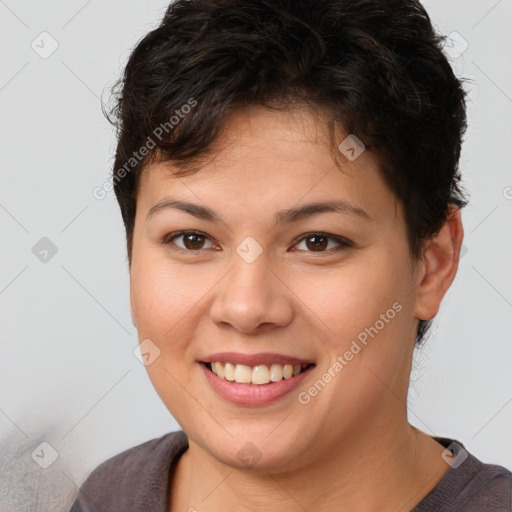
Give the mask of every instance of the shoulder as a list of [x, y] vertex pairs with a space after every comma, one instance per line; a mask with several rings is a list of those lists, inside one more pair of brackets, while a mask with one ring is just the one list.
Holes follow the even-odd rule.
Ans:
[[73, 512], [106, 511], [159, 510], [166, 502], [171, 462], [188, 448], [188, 440], [183, 431], [176, 431], [148, 441], [128, 449], [110, 458], [98, 466], [88, 477], [80, 488], [76, 502], [71, 510]]
[[450, 469], [427, 497], [415, 508], [413, 512], [426, 512], [430, 511], [443, 512], [455, 511], [480, 512], [484, 510], [488, 512], [510, 512], [512, 508], [512, 472], [500, 465], [485, 463], [467, 451], [462, 443], [448, 438], [435, 438], [449, 450], [454, 452]]
[[478, 469], [470, 482], [469, 492], [471, 499], [467, 502], [472, 505], [474, 504], [478, 507], [486, 507], [485, 510], [497, 510], [507, 512], [512, 510], [512, 473], [504, 467], [497, 465], [484, 463], [475, 458], [478, 465]]

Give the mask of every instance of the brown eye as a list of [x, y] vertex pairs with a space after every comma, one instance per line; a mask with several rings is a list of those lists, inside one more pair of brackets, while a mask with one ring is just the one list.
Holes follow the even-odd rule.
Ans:
[[200, 249], [203, 247], [204, 243], [204, 238], [202, 235], [192, 234], [187, 234], [189, 235], [184, 235], [183, 238], [184, 244], [186, 248], [192, 250], [196, 249]]
[[[177, 233], [173, 233], [169, 235], [161, 242], [165, 245], [175, 245], [177, 248], [185, 251], [196, 252], [202, 249], [209, 248], [213, 248], [213, 245], [207, 236], [201, 233], [196, 232], [192, 231], [185, 231]], [[173, 240], [179, 240], [182, 239], [182, 245], [181, 245]], [[210, 242], [210, 247], [205, 247], [205, 242]]]
[[306, 245], [307, 247], [313, 251], [321, 251], [325, 249], [327, 247], [328, 243], [328, 238], [324, 236], [313, 235], [305, 239]]
[[[300, 250], [305, 250], [308, 252], [330, 252], [332, 248], [335, 251], [345, 249], [351, 247], [351, 243], [339, 237], [322, 233], [311, 233], [301, 238], [297, 247], [304, 243], [305, 249], [297, 249]], [[335, 245], [334, 247], [330, 246], [330, 241], [334, 241]]]

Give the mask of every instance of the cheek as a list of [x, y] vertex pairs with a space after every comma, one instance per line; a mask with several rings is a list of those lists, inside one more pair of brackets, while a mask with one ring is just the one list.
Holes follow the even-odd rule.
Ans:
[[158, 359], [146, 368], [156, 389], [164, 388], [179, 391], [169, 374], [170, 372], [182, 384], [190, 381], [190, 371], [195, 367], [195, 357], [193, 353], [194, 342], [198, 337], [198, 332], [204, 332], [207, 319], [208, 302], [219, 278], [205, 266], [201, 269], [194, 265], [180, 265], [152, 257], [145, 260], [141, 258], [133, 265], [131, 276], [131, 290], [133, 310], [140, 341], [150, 339], [160, 350]]
[[[379, 331], [390, 331], [390, 326], [398, 315], [397, 309], [403, 309], [402, 303], [404, 294], [399, 291], [403, 289], [399, 274], [392, 271], [384, 260], [373, 264], [334, 269], [330, 272], [298, 278], [293, 289], [305, 306], [304, 313], [309, 317], [313, 312], [312, 321], [319, 325], [325, 333], [324, 342], [333, 347], [342, 348], [358, 337], [364, 340], [366, 331], [376, 324]], [[390, 319], [383, 329], [381, 314]]]
[[364, 403], [370, 409], [378, 405], [397, 386], [395, 393], [400, 393], [407, 372], [408, 360], [413, 342], [410, 338], [411, 330], [411, 297], [404, 279], [403, 269], [397, 269], [391, 264], [387, 264], [384, 258], [372, 265], [367, 265], [359, 272], [352, 272], [339, 280], [336, 287], [333, 281], [330, 287], [331, 299], [325, 302], [330, 306], [318, 309], [324, 313], [322, 319], [338, 337], [330, 336], [331, 340], [336, 340], [325, 347], [330, 353], [330, 361], [341, 361], [342, 369], [332, 390], [334, 403], [340, 400], [345, 404], [345, 414]]
[[203, 280], [199, 273], [187, 272], [184, 266], [173, 265], [149, 257], [145, 259], [140, 257], [132, 266], [130, 287], [134, 314], [136, 320], [138, 335], [141, 341], [149, 339], [160, 349], [159, 356], [145, 368], [156, 391], [173, 416], [182, 418], [184, 409], [190, 406], [190, 396], [185, 390], [194, 395], [194, 383], [191, 372], [195, 364], [193, 358], [188, 356], [188, 349], [195, 336], [201, 310], [201, 299], [212, 286], [212, 277]]
[[147, 259], [141, 259], [132, 268], [130, 283], [132, 304], [137, 321], [137, 327], [152, 332], [159, 337], [178, 323], [193, 317], [200, 308], [201, 301], [212, 287], [214, 281], [208, 273], [186, 268], [185, 266]]

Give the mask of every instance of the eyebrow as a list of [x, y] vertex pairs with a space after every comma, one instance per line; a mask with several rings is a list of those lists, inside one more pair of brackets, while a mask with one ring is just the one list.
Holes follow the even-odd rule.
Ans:
[[[297, 207], [285, 210], [281, 210], [276, 213], [275, 220], [277, 224], [286, 224], [295, 222], [318, 213], [331, 212], [343, 213], [358, 218], [367, 222], [374, 220], [362, 209], [345, 200], [332, 200], [334, 201], [314, 202]], [[146, 219], [147, 220], [158, 212], [168, 209], [178, 209], [200, 219], [212, 222], [223, 222], [221, 218], [212, 210], [208, 207], [179, 200], [164, 200], [149, 209]]]

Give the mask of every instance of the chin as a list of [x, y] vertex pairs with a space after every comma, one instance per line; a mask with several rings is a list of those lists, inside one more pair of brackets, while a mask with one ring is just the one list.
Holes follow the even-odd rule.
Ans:
[[273, 439], [267, 433], [253, 434], [246, 428], [243, 433], [231, 437], [227, 434], [218, 440], [209, 439], [205, 442], [201, 440], [198, 444], [219, 462], [233, 468], [251, 471], [280, 472], [290, 470], [299, 465], [298, 457], [302, 454], [305, 447], [291, 437], [284, 439], [276, 434]]

